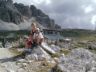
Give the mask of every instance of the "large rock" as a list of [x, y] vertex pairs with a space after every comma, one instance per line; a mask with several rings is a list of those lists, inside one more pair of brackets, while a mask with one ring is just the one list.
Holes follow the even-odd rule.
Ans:
[[[55, 64], [54, 60], [52, 60], [51, 56], [45, 51], [40, 47], [37, 47], [33, 49], [32, 50], [28, 49], [17, 49], [18, 52], [19, 51], [20, 52], [25, 51], [29, 51], [30, 52], [31, 51], [31, 54], [26, 55], [24, 59], [22, 57], [18, 57], [14, 60], [15, 59], [11, 60], [13, 58], [15, 58], [13, 57], [17, 55], [16, 54], [14, 55], [14, 53], [18, 53], [15, 51], [17, 50], [15, 49], [11, 49], [14, 51], [10, 51], [9, 49], [4, 48], [0, 49], [0, 72], [49, 72], [49, 69], [52, 67], [50, 66], [51, 65]], [[8, 58], [12, 58], [10, 59]], [[49, 62], [50, 64], [49, 66]]]
[[40, 60], [38, 61], [43, 60], [50, 60], [51, 58], [51, 56], [45, 51], [40, 47], [36, 47], [38, 48], [34, 48], [32, 51], [32, 54], [31, 54], [26, 57], [28, 59], [30, 59], [33, 60], [31, 59], [36, 60]]
[[64, 56], [64, 55], [60, 57], [58, 63], [59, 61], [58, 68], [64, 72], [96, 72], [96, 55], [85, 49], [81, 48], [80, 49], [76, 49], [72, 50], [72, 52], [66, 56]]

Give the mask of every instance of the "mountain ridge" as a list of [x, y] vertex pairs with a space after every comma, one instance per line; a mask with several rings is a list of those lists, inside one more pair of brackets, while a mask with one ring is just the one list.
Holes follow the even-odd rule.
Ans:
[[36, 22], [42, 25], [42, 26], [54, 29], [60, 29], [61, 27], [59, 25], [55, 24], [55, 21], [49, 17], [49, 16], [39, 9], [38, 9], [33, 5], [27, 6], [21, 3], [13, 3], [13, 1], [11, 0], [0, 0], [0, 20], [5, 21], [3, 22], [14, 23], [15, 25], [19, 25], [26, 20], [27, 21], [31, 19], [32, 18], [34, 18]]

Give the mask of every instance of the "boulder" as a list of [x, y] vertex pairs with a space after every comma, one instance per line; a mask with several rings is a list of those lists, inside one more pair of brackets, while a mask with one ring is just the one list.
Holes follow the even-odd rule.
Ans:
[[55, 51], [56, 52], [60, 52], [60, 47], [55, 45], [51, 45], [51, 47], [50, 45], [51, 49]]
[[96, 68], [96, 54], [94, 54], [88, 50], [81, 48], [77, 49], [73, 49], [71, 53], [66, 56], [62, 55], [64, 56], [60, 56], [58, 63], [59, 61], [58, 65], [58, 68], [64, 72], [95, 72]]
[[29, 59], [34, 60], [40, 61], [43, 60], [47, 60], [51, 59], [50, 55], [44, 50], [40, 47], [37, 47], [32, 50], [32, 54], [31, 54], [27, 56], [26, 55], [26, 59], [31, 60]]

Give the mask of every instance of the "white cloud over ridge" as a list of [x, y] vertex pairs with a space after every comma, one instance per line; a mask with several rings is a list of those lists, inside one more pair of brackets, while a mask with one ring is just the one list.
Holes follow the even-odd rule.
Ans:
[[5, 22], [1, 20], [0, 21], [0, 30], [10, 30], [8, 31], [13, 30], [19, 30], [19, 28], [16, 24], [12, 23]]
[[10, 31], [19, 30], [28, 30], [30, 28], [32, 21], [32, 19], [31, 19], [27, 21], [26, 20], [23, 22], [22, 22], [18, 25], [17, 25], [13, 23], [3, 22], [5, 21], [0, 20], [0, 30], [6, 30]]

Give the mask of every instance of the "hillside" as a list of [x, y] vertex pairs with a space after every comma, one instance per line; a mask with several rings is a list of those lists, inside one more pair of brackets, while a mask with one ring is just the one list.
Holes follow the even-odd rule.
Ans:
[[[75, 37], [86, 36], [90, 35], [88, 36], [92, 35], [95, 35], [96, 31], [91, 30], [77, 29], [63, 29], [61, 32], [61, 34], [65, 37]], [[4, 35], [5, 36], [11, 33], [25, 35], [23, 34], [27, 34], [31, 31], [27, 30], [22, 30], [14, 31], [10, 31], [0, 30], [0, 34], [1, 36]]]
[[77, 37], [86, 36], [95, 35], [96, 33], [96, 31], [90, 30], [78, 29], [63, 29], [62, 31], [62, 35], [65, 37]]

